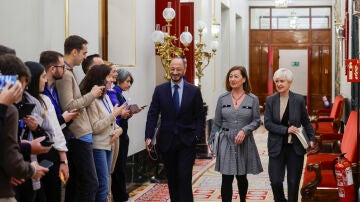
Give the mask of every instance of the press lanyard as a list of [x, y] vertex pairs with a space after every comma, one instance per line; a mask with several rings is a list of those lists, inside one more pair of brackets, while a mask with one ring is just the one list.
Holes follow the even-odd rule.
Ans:
[[19, 121], [19, 127], [21, 130], [20, 139], [22, 139], [25, 133], [25, 124], [23, 120], [21, 118]]
[[50, 88], [50, 90], [49, 90], [52, 97], [55, 102], [58, 106], [60, 106], [57, 93], [55, 88], [53, 87], [54, 88]]
[[[102, 102], [109, 113], [111, 113], [111, 109], [109, 104], [107, 100], [106, 99], [107, 98], [103, 98], [102, 101]], [[105, 103], [104, 101], [105, 100]]]

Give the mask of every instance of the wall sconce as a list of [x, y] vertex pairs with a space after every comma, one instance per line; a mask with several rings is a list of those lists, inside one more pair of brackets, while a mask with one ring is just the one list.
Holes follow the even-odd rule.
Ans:
[[158, 55], [159, 54], [162, 65], [165, 71], [164, 78], [170, 81], [170, 63], [172, 58], [176, 56], [179, 57], [184, 55], [184, 51], [187, 51], [189, 45], [192, 41], [192, 36], [188, 29], [185, 25], [185, 31], [181, 33], [180, 38], [180, 42], [184, 45], [184, 49], [173, 44], [179, 39], [175, 36], [171, 36], [170, 31], [171, 26], [171, 21], [175, 18], [176, 14], [175, 10], [171, 6], [171, 2], [168, 2], [168, 7], [163, 10], [163, 17], [167, 23], [166, 28], [166, 32], [160, 31], [160, 25], [156, 24], [156, 30], [152, 34], [152, 40], [155, 44], [155, 48]]
[[194, 54], [194, 58], [196, 71], [196, 75], [198, 79], [197, 85], [201, 90], [202, 85], [201, 84], [201, 79], [204, 75], [203, 70], [204, 72], [205, 68], [209, 65], [210, 60], [215, 54], [218, 47], [218, 43], [217, 41], [213, 41], [211, 45], [211, 52], [206, 51], [203, 49], [207, 46], [206, 45], [202, 40], [202, 34], [206, 26], [205, 22], [199, 20], [198, 24], [199, 40], [200, 41], [196, 43], [196, 48]]
[[345, 59], [346, 61], [345, 54], [345, 50], [344, 43], [345, 35], [343, 25], [340, 23], [335, 23], [335, 32], [338, 44], [336, 52], [336, 56], [338, 61], [339, 68], [336, 70], [340, 71], [341, 68], [345, 67], [345, 75], [347, 75], [347, 71], [346, 70], [347, 66], [345, 66]]
[[219, 22], [216, 19], [216, 12], [215, 14], [216, 8], [216, 4], [215, 0], [213, 2], [213, 17], [212, 21], [211, 30], [212, 35], [214, 38], [218, 38], [219, 36], [221, 26]]
[[335, 29], [336, 37], [339, 39], [344, 39], [345, 36], [343, 35], [345, 35], [343, 26], [344, 25], [340, 24], [335, 23]]
[[212, 34], [214, 38], [218, 38], [219, 37], [220, 29], [221, 26], [219, 22], [216, 21], [216, 19], [213, 19], [211, 29]]

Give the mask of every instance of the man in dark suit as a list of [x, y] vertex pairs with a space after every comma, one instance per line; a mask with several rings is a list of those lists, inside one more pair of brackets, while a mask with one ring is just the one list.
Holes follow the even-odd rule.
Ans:
[[151, 104], [148, 112], [145, 135], [146, 147], [149, 152], [152, 137], [153, 137], [159, 114], [161, 115], [161, 125], [159, 131], [158, 143], [167, 172], [169, 191], [172, 202], [189, 202], [193, 201], [192, 186], [192, 169], [195, 159], [195, 148], [197, 136], [203, 133], [204, 127], [204, 117], [202, 96], [199, 88], [183, 80], [186, 70], [184, 59], [178, 57], [171, 60], [170, 67], [170, 71], [171, 81], [157, 86], [154, 91]]
[[[284, 201], [294, 202], [298, 202], [298, 192], [302, 171], [304, 159], [305, 149], [296, 135], [302, 132], [300, 127], [303, 127], [303, 131], [307, 132], [303, 134], [305, 139], [309, 140], [310, 147], [314, 147], [314, 131], [310, 122], [306, 107], [304, 96], [290, 91], [290, 87], [293, 80], [293, 74], [289, 69], [281, 68], [274, 73], [273, 79], [277, 90], [277, 92], [267, 98], [264, 116], [264, 122], [265, 128], [269, 131], [268, 135], [269, 173], [270, 180], [275, 202], [286, 202]], [[288, 200], [285, 199], [283, 185], [285, 173], [285, 168], [287, 171], [288, 195]]]

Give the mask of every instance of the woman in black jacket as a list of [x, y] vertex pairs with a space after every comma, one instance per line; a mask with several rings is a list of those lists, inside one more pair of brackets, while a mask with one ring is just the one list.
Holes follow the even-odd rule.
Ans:
[[[268, 168], [271, 185], [275, 202], [283, 202], [287, 201], [292, 202], [298, 202], [298, 192], [306, 150], [300, 141], [298, 135], [303, 135], [304, 138], [310, 141], [308, 146], [313, 147], [315, 138], [314, 135], [314, 131], [310, 122], [306, 107], [304, 96], [290, 91], [290, 88], [293, 81], [293, 74], [289, 69], [281, 68], [274, 73], [273, 80], [274, 80], [277, 92], [267, 98], [264, 119], [265, 128], [269, 131], [268, 136], [268, 144], [269, 164]], [[285, 167], [287, 170], [288, 200], [285, 199], [283, 185], [285, 173]]]

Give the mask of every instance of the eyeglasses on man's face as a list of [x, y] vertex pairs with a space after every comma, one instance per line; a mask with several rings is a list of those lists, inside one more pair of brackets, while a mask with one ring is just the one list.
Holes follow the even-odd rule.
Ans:
[[63, 71], [65, 69], [65, 65], [52, 65], [56, 68], [61, 68]]

